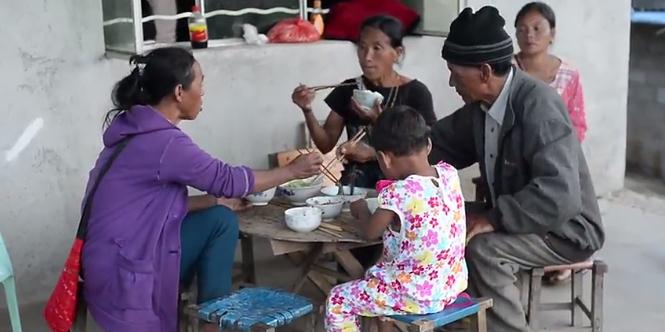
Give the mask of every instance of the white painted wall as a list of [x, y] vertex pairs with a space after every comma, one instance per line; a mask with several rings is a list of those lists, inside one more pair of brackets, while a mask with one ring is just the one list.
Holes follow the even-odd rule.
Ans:
[[[101, 146], [100, 134], [103, 114], [110, 104], [109, 96], [112, 84], [130, 71], [125, 60], [105, 59], [101, 25], [101, 7], [99, 1], [47, 1], [27, 0], [20, 2], [1, 2], [0, 7], [0, 34], [4, 39], [0, 54], [0, 87], [5, 117], [0, 126], [0, 228], [12, 256], [17, 275], [20, 301], [26, 303], [45, 299], [54, 283], [74, 234], [79, 215], [80, 197], [90, 168]], [[324, 42], [312, 45], [275, 45], [204, 50], [195, 52], [206, 73], [205, 111], [197, 121], [183, 126], [201, 146], [223, 159], [233, 163], [243, 163], [256, 167], [267, 167], [267, 153], [293, 148], [297, 140], [297, 128], [303, 117], [290, 101], [290, 92], [300, 82], [311, 84], [332, 83], [359, 74], [353, 46], [344, 42]], [[614, 1], [591, 0], [583, 2], [562, 0], [555, 3], [561, 26], [555, 51], [581, 67], [587, 94], [590, 131], [586, 146], [599, 194], [620, 188], [623, 183], [628, 46], [628, 0]], [[443, 39], [431, 37], [407, 39], [407, 57], [402, 72], [423, 81], [433, 92], [437, 116], [447, 115], [461, 105], [461, 100], [447, 87], [448, 73], [439, 55]], [[11, 150], [25, 129], [37, 119], [43, 120], [43, 126], [15, 158], [8, 162], [4, 152]], [[496, 1], [510, 22], [523, 1]], [[317, 114], [323, 118], [327, 112], [319, 100]], [[481, 1], [469, 1], [475, 5]]]
[[[556, 12], [557, 24], [557, 34], [552, 52], [575, 65], [580, 71], [584, 90], [588, 125], [589, 129], [583, 146], [593, 177], [596, 191], [601, 194], [623, 187], [623, 177], [625, 172], [626, 148], [626, 111], [628, 88], [628, 63], [630, 51], [630, 0], [615, 0], [611, 1], [597, 0], [578, 1], [574, 0], [545, 0]], [[514, 38], [514, 18], [521, 7], [529, 1], [499, 0], [467, 0], [468, 4], [476, 10], [486, 4], [496, 6], [507, 20], [507, 29]]]

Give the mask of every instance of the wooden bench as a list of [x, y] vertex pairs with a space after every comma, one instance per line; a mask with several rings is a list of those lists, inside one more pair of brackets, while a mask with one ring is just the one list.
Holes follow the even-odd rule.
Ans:
[[467, 297], [459, 297], [454, 303], [440, 312], [426, 315], [403, 315], [386, 317], [387, 319], [406, 326], [409, 332], [431, 332], [438, 328], [461, 320], [467, 317], [471, 318], [471, 326], [469, 331], [476, 332], [487, 332], [486, 314], [486, 310], [492, 307], [492, 299], [474, 299]]

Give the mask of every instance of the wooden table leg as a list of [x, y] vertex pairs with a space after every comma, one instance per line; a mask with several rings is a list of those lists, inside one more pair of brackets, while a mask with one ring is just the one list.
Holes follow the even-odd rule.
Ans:
[[[330, 292], [333, 286], [326, 277], [326, 274], [318, 271], [317, 265], [313, 264], [307, 276], [307, 278], [318, 287], [324, 295], [328, 295]], [[305, 254], [301, 252], [288, 253], [287, 256], [291, 261], [291, 262], [297, 266], [301, 265], [305, 259]]]
[[317, 243], [314, 247], [306, 256], [303, 262], [300, 266], [300, 271], [299, 276], [297, 280], [291, 288], [291, 292], [298, 293], [307, 279], [313, 265], [320, 256], [321, 256], [323, 248], [323, 244]]
[[349, 250], [340, 251], [334, 252], [334, 256], [337, 261], [347, 272], [352, 279], [358, 279], [363, 277], [365, 272], [363, 267], [357, 259], [353, 256]]
[[323, 294], [327, 296], [330, 292], [334, 286], [327, 279], [325, 275], [319, 272], [312, 270], [311, 269], [307, 276], [310, 281], [316, 285], [318, 289], [322, 291]]
[[244, 283], [254, 285], [256, 284], [256, 278], [254, 258], [253, 245], [253, 239], [251, 235], [241, 234], [242, 265], [243, 281]]

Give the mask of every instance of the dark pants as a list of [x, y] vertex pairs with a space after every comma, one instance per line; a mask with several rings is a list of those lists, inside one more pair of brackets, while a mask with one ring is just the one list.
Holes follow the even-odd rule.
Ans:
[[190, 285], [195, 274], [197, 277], [198, 303], [204, 302], [208, 300], [228, 295], [231, 289], [232, 275], [236, 244], [238, 240], [238, 223], [236, 214], [228, 208], [220, 206], [216, 206], [211, 208], [195, 212], [189, 213], [184, 220], [181, 229], [181, 264], [180, 277], [181, 285]]

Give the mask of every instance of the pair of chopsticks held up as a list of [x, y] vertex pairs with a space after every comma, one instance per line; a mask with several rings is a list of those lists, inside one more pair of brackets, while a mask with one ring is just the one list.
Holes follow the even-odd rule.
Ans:
[[[325, 176], [335, 184], [339, 184], [341, 179], [337, 179], [331, 169], [335, 165], [336, 162], [340, 163], [344, 163], [344, 156], [340, 154], [336, 154], [335, 158], [326, 165], [322, 165], [321, 174], [315, 177], [311, 182], [314, 183], [318, 181], [321, 176]], [[351, 138], [350, 142], [354, 143], [358, 143], [366, 134], [366, 130], [364, 127], [359, 131]], [[309, 148], [299, 149], [297, 150], [300, 155], [305, 155], [305, 154], [314, 152], [314, 150]]]
[[323, 85], [310, 87], [310, 89], [316, 91], [328, 89], [345, 86], [354, 86], [358, 84], [355, 82], [346, 82], [348, 83], [344, 83], [329, 85]]

